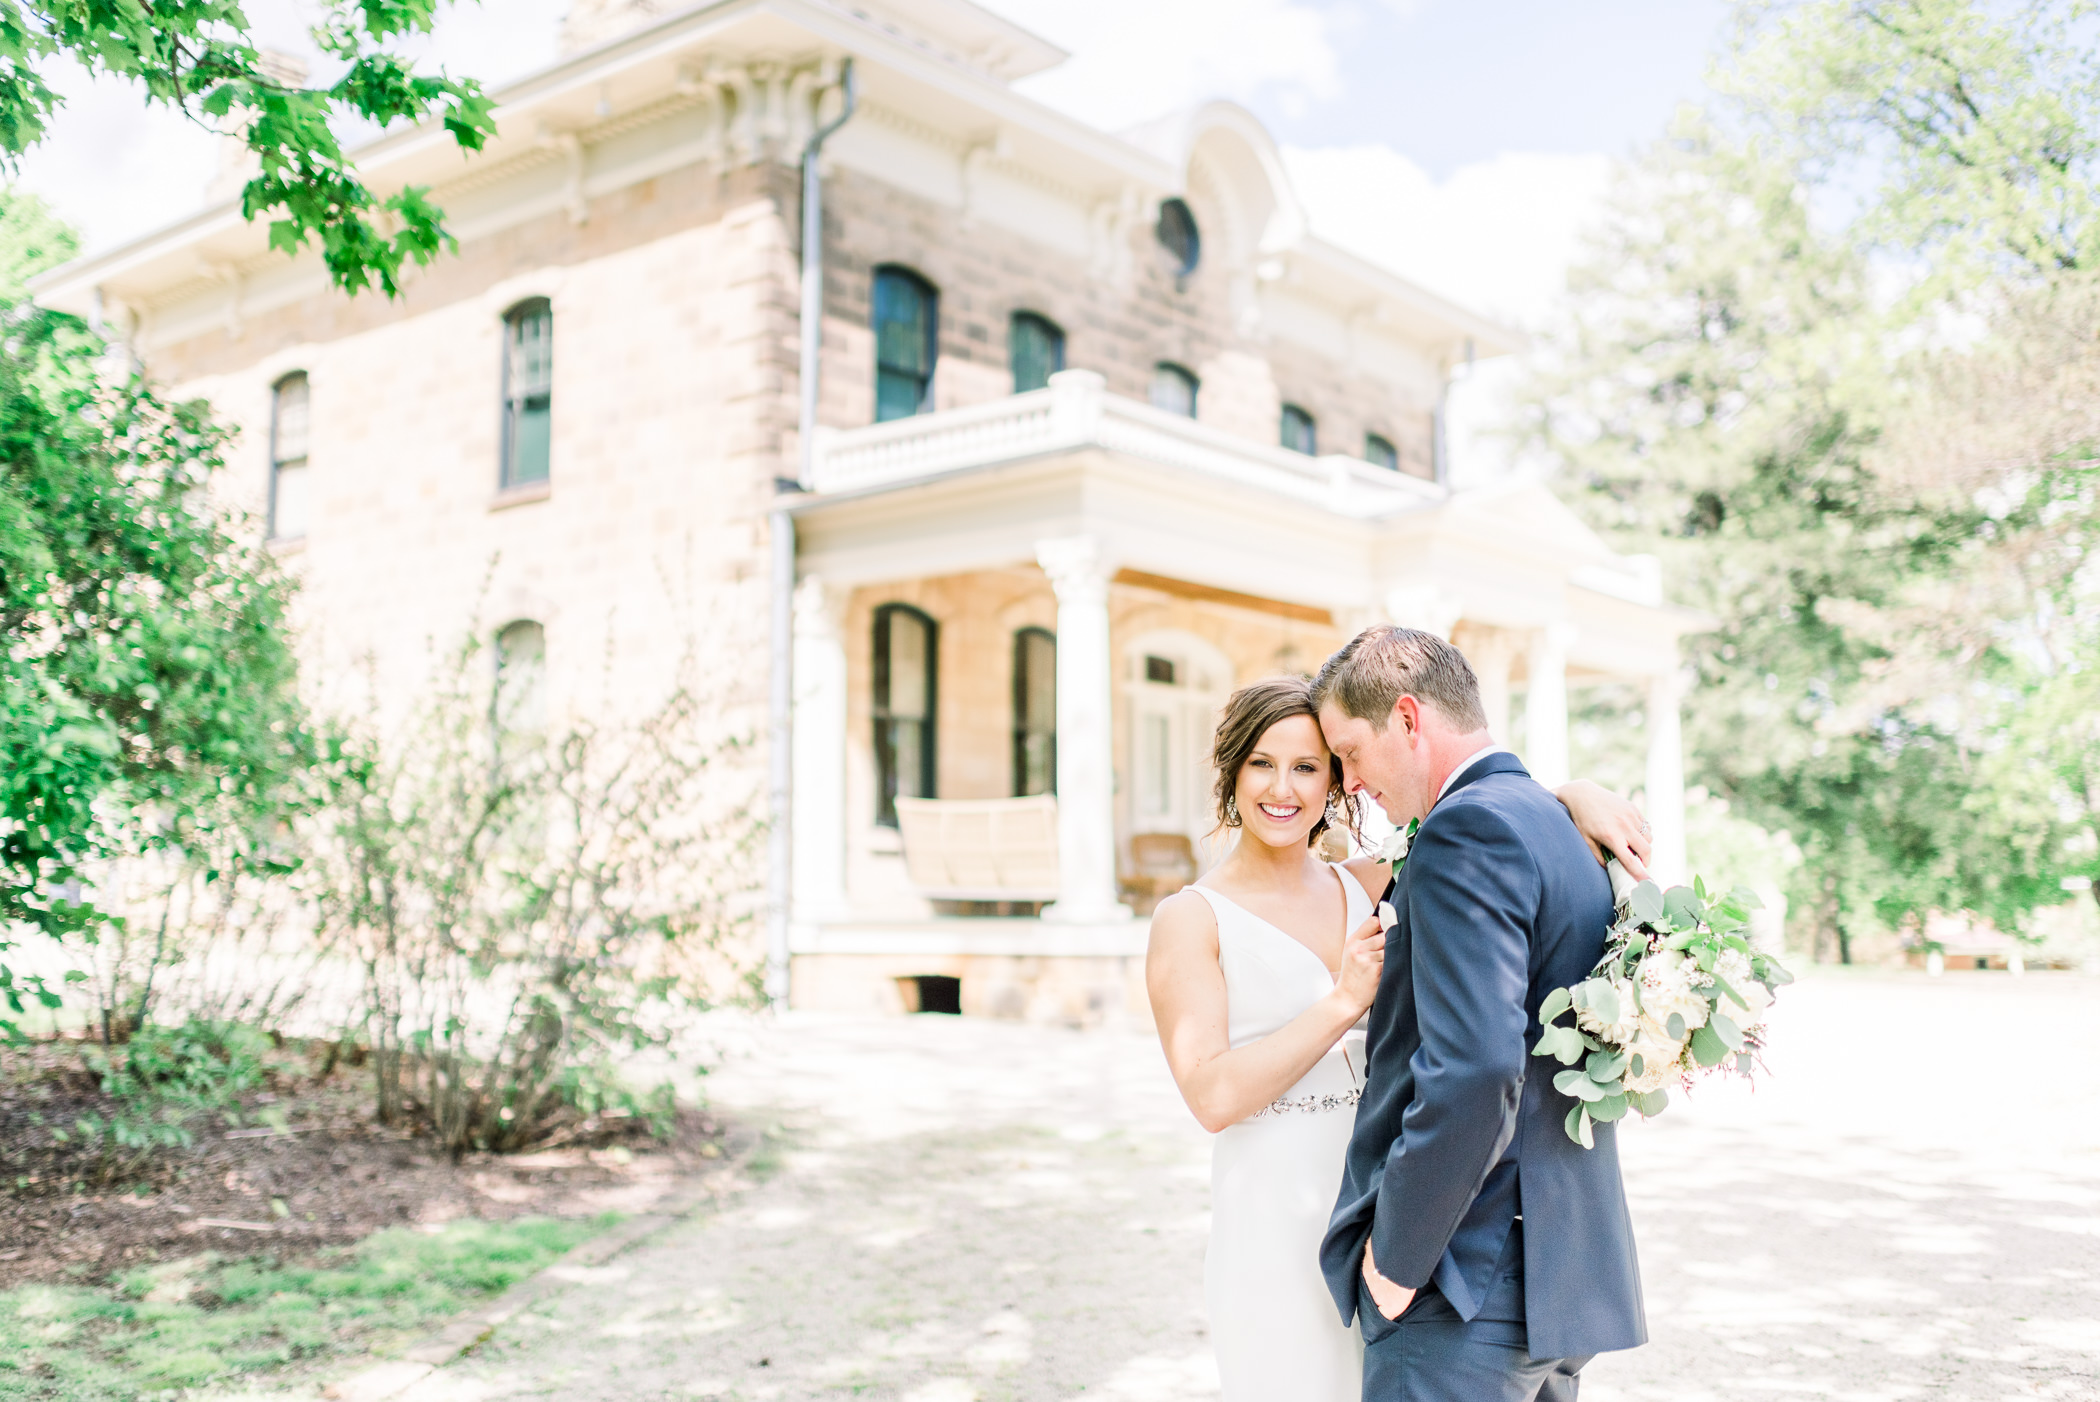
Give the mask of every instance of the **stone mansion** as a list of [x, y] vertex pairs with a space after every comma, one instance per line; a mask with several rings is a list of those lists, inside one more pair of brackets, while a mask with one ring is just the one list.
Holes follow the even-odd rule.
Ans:
[[[1440, 405], [1458, 366], [1519, 348], [1516, 334], [1313, 236], [1268, 132], [1244, 109], [1218, 102], [1113, 135], [1061, 115], [1010, 86], [1064, 58], [1049, 44], [965, 0], [576, 0], [558, 62], [497, 92], [499, 135], [469, 158], [433, 129], [387, 134], [358, 155], [375, 188], [429, 185], [461, 242], [393, 300], [332, 293], [317, 258], [274, 254], [231, 190], [193, 217], [46, 275], [41, 300], [98, 320], [173, 394], [204, 397], [240, 428], [230, 475], [301, 587], [301, 643], [322, 692], [369, 664], [383, 695], [413, 695], [436, 647], [484, 628], [504, 666], [531, 670], [550, 709], [612, 706], [662, 685], [689, 652], [763, 728], [770, 669], [791, 662], [792, 707], [769, 741], [791, 760], [790, 851], [773, 939], [775, 982], [801, 1007], [927, 1007], [1076, 1021], [1141, 1008], [1145, 902], [1214, 858], [1206, 751], [1216, 706], [1234, 686], [1282, 670], [1309, 671], [1361, 625], [1390, 618], [1451, 637], [1480, 672], [1493, 728], [1548, 782], [1566, 776], [1568, 689], [1609, 680], [1647, 687], [1648, 802], [1666, 867], [1682, 864], [1677, 638], [1701, 620], [1666, 604], [1652, 563], [1617, 556], [1540, 486], [1453, 493], [1446, 484]], [[820, 152], [821, 247], [802, 248], [802, 154], [816, 130], [844, 115]], [[799, 348], [820, 332], [814, 431], [802, 441]], [[799, 313], [803, 257], [822, 260], [819, 326]]]

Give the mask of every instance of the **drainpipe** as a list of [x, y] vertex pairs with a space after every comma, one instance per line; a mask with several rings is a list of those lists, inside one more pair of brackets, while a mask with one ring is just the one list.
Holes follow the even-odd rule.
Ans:
[[802, 200], [799, 459], [797, 478], [776, 480], [775, 504], [769, 518], [770, 556], [769, 782], [767, 996], [775, 1007], [785, 1007], [789, 991], [789, 926], [792, 892], [792, 618], [796, 547], [793, 518], [785, 508], [787, 494], [812, 488], [821, 332], [822, 276], [821, 192], [817, 161], [823, 144], [854, 112], [857, 99], [851, 57], [844, 60], [840, 78], [844, 104], [837, 118], [815, 130], [802, 153]]

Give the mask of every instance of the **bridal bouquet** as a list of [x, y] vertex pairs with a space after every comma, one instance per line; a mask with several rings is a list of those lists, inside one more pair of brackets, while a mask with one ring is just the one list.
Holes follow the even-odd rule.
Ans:
[[1618, 904], [1603, 956], [1583, 983], [1549, 992], [1539, 1011], [1543, 1032], [1532, 1054], [1555, 1057], [1565, 1068], [1554, 1076], [1554, 1087], [1577, 1101], [1565, 1120], [1567, 1135], [1586, 1149], [1594, 1146], [1593, 1123], [1619, 1120], [1631, 1109], [1648, 1118], [1665, 1110], [1669, 1091], [1713, 1070], [1749, 1075], [1764, 1041], [1764, 1019], [1777, 989], [1793, 977], [1776, 959], [1753, 949], [1745, 937], [1750, 911], [1762, 905], [1746, 888], [1711, 898], [1702, 881], [1664, 891], [1653, 881], [1632, 882], [1614, 861], [1610, 868]]

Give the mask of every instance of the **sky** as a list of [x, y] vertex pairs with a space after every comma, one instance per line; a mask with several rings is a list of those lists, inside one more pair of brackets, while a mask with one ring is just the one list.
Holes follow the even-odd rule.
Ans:
[[[1728, 0], [984, 0], [985, 4], [1071, 52], [1069, 61], [1020, 85], [1034, 97], [1112, 131], [1209, 98], [1231, 98], [1251, 108], [1276, 136], [1316, 232], [1442, 293], [1523, 328], [1548, 317], [1585, 225], [1595, 218], [1615, 161], [1661, 135], [1678, 104], [1700, 99], [1709, 58], [1728, 25]], [[23, 161], [18, 183], [43, 195], [98, 248], [139, 235], [198, 208], [217, 163], [218, 138], [173, 114], [145, 110], [132, 89], [58, 74], [67, 101], [46, 142]], [[488, 0], [451, 9], [428, 46], [431, 59], [496, 86], [551, 60], [564, 0]], [[1503, 363], [1454, 396], [1454, 453], [1472, 476], [1492, 476], [1505, 466], [1483, 436], [1517, 367]], [[300, 0], [258, 0], [247, 7], [260, 44], [311, 55]]]

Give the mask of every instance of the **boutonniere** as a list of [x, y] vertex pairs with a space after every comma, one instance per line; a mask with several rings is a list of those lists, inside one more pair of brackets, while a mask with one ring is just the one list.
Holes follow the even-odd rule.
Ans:
[[1412, 843], [1420, 827], [1420, 818], [1412, 819], [1404, 829], [1397, 830], [1387, 837], [1378, 850], [1378, 859], [1394, 866], [1396, 872], [1405, 861]]

